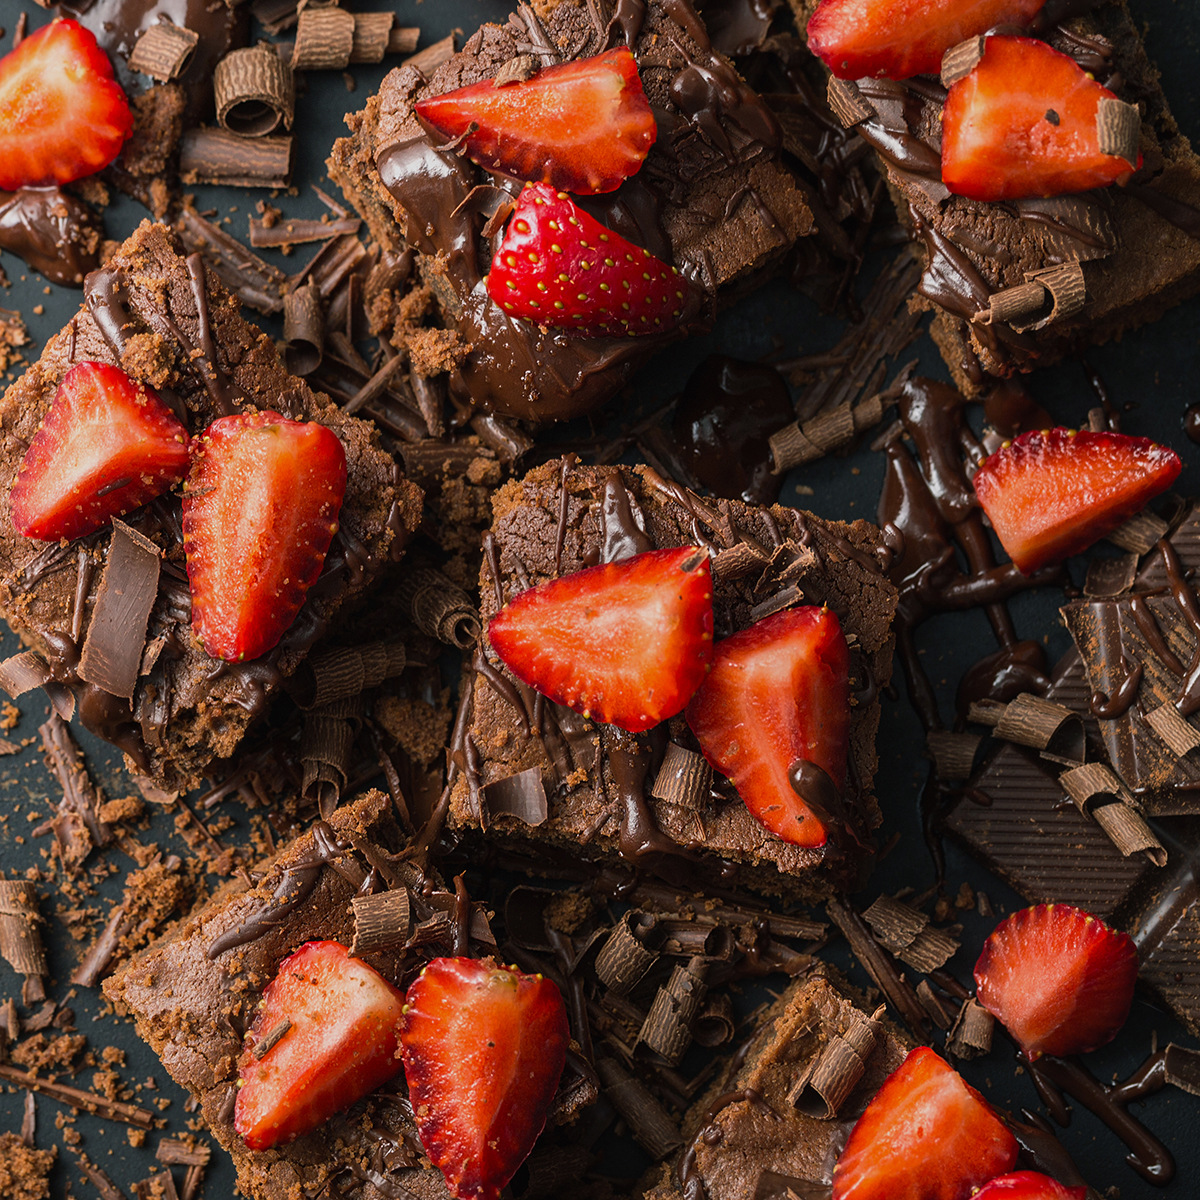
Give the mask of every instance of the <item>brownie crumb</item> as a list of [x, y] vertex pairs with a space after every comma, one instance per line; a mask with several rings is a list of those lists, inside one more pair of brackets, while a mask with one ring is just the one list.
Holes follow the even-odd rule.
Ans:
[[457, 331], [441, 329], [419, 329], [405, 335], [413, 372], [419, 375], [429, 377], [453, 370], [465, 359], [472, 349], [471, 344], [465, 344]]
[[22, 1067], [32, 1070], [70, 1070], [72, 1062], [86, 1047], [86, 1037], [66, 1034], [48, 1038], [44, 1033], [38, 1033], [15, 1046], [11, 1053], [12, 1061]]
[[45, 1200], [50, 1194], [49, 1174], [57, 1153], [57, 1149], [39, 1150], [25, 1145], [17, 1134], [10, 1132], [0, 1133], [0, 1194], [8, 1200]]
[[121, 822], [132, 822], [141, 817], [145, 810], [144, 804], [138, 796], [128, 795], [124, 797], [105, 802], [99, 809], [99, 818], [103, 823], [114, 824]]
[[449, 703], [449, 689], [441, 691], [437, 707], [422, 700], [389, 696], [380, 697], [375, 706], [375, 717], [391, 739], [395, 742], [417, 763], [425, 767], [433, 762], [445, 747], [453, 715]]

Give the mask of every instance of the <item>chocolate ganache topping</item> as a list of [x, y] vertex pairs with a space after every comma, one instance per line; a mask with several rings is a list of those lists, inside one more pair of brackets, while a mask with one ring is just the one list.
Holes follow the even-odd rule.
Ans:
[[0, 191], [0, 248], [16, 255], [52, 283], [65, 286], [80, 287], [87, 274], [99, 266], [99, 248], [102, 235], [99, 219], [88, 207], [55, 187], [26, 188], [13, 192]]

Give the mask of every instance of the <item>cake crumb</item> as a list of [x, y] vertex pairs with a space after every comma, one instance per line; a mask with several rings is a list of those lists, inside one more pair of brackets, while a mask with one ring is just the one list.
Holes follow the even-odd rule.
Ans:
[[45, 1200], [50, 1194], [49, 1174], [57, 1154], [56, 1149], [40, 1150], [25, 1145], [17, 1134], [10, 1132], [0, 1133], [0, 1194], [8, 1200]]

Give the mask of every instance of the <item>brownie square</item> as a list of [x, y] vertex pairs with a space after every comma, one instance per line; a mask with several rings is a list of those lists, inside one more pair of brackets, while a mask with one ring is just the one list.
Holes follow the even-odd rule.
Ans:
[[[851, 883], [869, 855], [870, 832], [881, 819], [871, 786], [876, 766], [877, 690], [890, 679], [896, 591], [880, 570], [881, 533], [867, 522], [833, 523], [792, 508], [703, 499], [643, 467], [584, 467], [565, 460], [547, 463], [497, 491], [481, 577], [481, 612], [485, 622], [510, 598], [528, 587], [616, 556], [635, 534], [658, 548], [698, 543], [712, 555], [715, 637], [722, 638], [792, 604], [826, 604], [838, 615], [851, 647], [852, 704], [846, 823], [819, 849], [786, 844], [759, 825], [724, 779], [686, 794], [673, 791], [666, 776], [699, 759], [695, 742], [681, 714], [649, 735], [650, 757], [640, 760], [631, 736], [544, 700], [512, 677], [485, 639], [474, 661], [473, 714], [463, 762], [451, 796], [451, 823], [462, 830], [489, 827], [493, 836], [550, 843], [573, 858], [606, 859], [621, 854], [631, 867], [639, 862], [700, 874], [710, 887], [717, 869], [723, 882], [810, 899]], [[636, 827], [648, 816], [680, 853], [648, 855]], [[645, 781], [629, 781], [628, 760], [639, 760]]]
[[[361, 113], [347, 119], [353, 134], [335, 144], [328, 169], [387, 255], [413, 248], [424, 283], [433, 291], [444, 329], [436, 340], [444, 359], [426, 364], [429, 375], [448, 369], [452, 396], [491, 412], [539, 421], [557, 420], [593, 409], [612, 396], [650, 355], [681, 335], [680, 331], [634, 338], [585, 337], [508, 318], [488, 297], [484, 283], [493, 247], [483, 232], [487, 212], [516, 190], [512, 180], [493, 175], [435, 144], [414, 115], [416, 101], [486, 79], [523, 56], [526, 69], [596, 55], [614, 45], [630, 44], [659, 127], [658, 138], [640, 171], [610, 194], [574, 198], [600, 221], [688, 275], [714, 296], [779, 259], [812, 228], [813, 216], [778, 154], [783, 138], [777, 119], [716, 50], [691, 6], [650, 1], [626, 7], [606, 25], [597, 5], [548, 0], [524, 6], [504, 25], [486, 24], [427, 81], [412, 65], [392, 71]], [[389, 316], [403, 307], [369, 291], [368, 298]]]
[[[237, 303], [195, 257], [185, 260], [167, 227], [144, 222], [102, 269], [87, 277], [82, 308], [0, 401], [0, 496], [0, 612], [33, 652], [25, 664], [25, 684], [44, 683], [64, 717], [77, 710], [85, 727], [123, 749], [133, 769], [169, 790], [193, 787], [213, 760], [228, 758], [279, 687], [306, 657], [340, 607], [361, 595], [392, 558], [398, 558], [421, 517], [421, 494], [384, 450], [373, 425], [345, 414], [285, 369], [269, 336], [240, 317]], [[13, 527], [7, 500], [24, 454], [69, 367], [84, 360], [115, 364], [137, 380], [172, 395], [192, 437], [225, 412], [271, 409], [297, 420], [315, 420], [335, 432], [346, 451], [348, 482], [338, 528], [321, 573], [298, 616], [276, 647], [256, 660], [229, 664], [211, 659], [192, 635], [179, 497], [172, 492], [123, 517], [126, 524], [160, 549], [156, 589], [145, 635], [113, 627], [89, 641], [98, 595], [111, 567], [114, 532], [107, 527], [66, 545], [24, 539]], [[90, 645], [96, 653], [137, 656], [126, 676], [136, 675], [131, 701], [81, 677], [79, 661]]]

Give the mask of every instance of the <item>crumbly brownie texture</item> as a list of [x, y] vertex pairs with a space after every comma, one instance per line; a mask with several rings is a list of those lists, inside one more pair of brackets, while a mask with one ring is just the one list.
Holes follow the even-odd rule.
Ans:
[[[1200, 161], [1176, 123], [1125, 3], [1103, 3], [1087, 14], [1053, 27], [1039, 35], [1142, 111], [1141, 143], [1144, 165], [1129, 186], [1006, 204], [981, 203], [950, 195], [940, 179], [940, 124], [944, 89], [933, 79], [859, 81], [862, 97], [877, 114], [856, 127], [879, 152], [899, 215], [926, 252], [927, 268], [918, 291], [920, 304], [936, 313], [931, 332], [959, 389], [976, 396], [994, 378], [1053, 363], [1083, 345], [1098, 344], [1153, 320], [1200, 288]], [[991, 294], [1026, 282], [1026, 274], [1073, 261], [1081, 262], [1088, 296], [1082, 310], [1039, 329], [1016, 330], [1002, 321], [983, 325], [971, 319], [988, 308]], [[813, 0], [790, 0], [802, 29], [816, 6]]]
[[[88, 277], [84, 304], [69, 326], [49, 340], [41, 357], [0, 400], [0, 496], [0, 612], [22, 639], [44, 658], [47, 683], [59, 686], [59, 707], [75, 698], [83, 725], [125, 750], [135, 769], [169, 789], [194, 785], [211, 760], [228, 757], [286, 676], [292, 674], [342, 603], [359, 595], [407, 541], [421, 518], [421, 494], [383, 450], [373, 425], [347, 415], [285, 370], [269, 337], [240, 317], [237, 302], [194, 259], [184, 262], [167, 227], [144, 222], [103, 269]], [[271, 408], [297, 420], [317, 420], [336, 432], [347, 454], [348, 484], [338, 532], [304, 607], [277, 647], [256, 661], [222, 664], [208, 657], [192, 637], [178, 495], [167, 495], [124, 518], [163, 551], [158, 588], [145, 640], [154, 653], [143, 659], [131, 703], [79, 678], [78, 668], [113, 534], [106, 528], [66, 546], [22, 538], [12, 526], [7, 498], [26, 450], [69, 367], [84, 360], [113, 363], [172, 398], [193, 436], [222, 413], [252, 407]]]
[[586, 338], [510, 319], [488, 298], [484, 282], [492, 245], [481, 233], [487, 213], [514, 190], [513, 184], [435, 146], [413, 114], [415, 101], [492, 77], [508, 62], [532, 52], [541, 66], [592, 55], [629, 41], [638, 61], [641, 78], [659, 124], [658, 140], [639, 173], [611, 194], [575, 199], [610, 227], [686, 273], [713, 294], [779, 257], [812, 228], [812, 215], [777, 153], [782, 140], [778, 122], [722, 55], [711, 49], [703, 24], [687, 0], [660, 2], [624, 6], [608, 27], [599, 19], [597, 6], [557, 0], [531, 8], [526, 4], [505, 26], [486, 24], [428, 82], [411, 66], [392, 71], [363, 111], [347, 120], [354, 135], [335, 144], [328, 168], [385, 252], [400, 253], [407, 241], [419, 252], [421, 272], [437, 298], [447, 330], [456, 331], [451, 387], [456, 397], [499, 413], [544, 421], [592, 410], [614, 394], [638, 365], [678, 333], [638, 338]]
[[[698, 748], [681, 714], [650, 735], [648, 750], [613, 726], [596, 725], [567, 709], [539, 699], [511, 676], [485, 641], [473, 686], [473, 716], [451, 802], [451, 823], [469, 829], [491, 824], [494, 835], [550, 841], [576, 857], [603, 858], [621, 853], [629, 863], [662, 861], [639, 832], [648, 814], [684, 855], [721, 856], [724, 881], [791, 895], [818, 896], [853, 882], [880, 814], [872, 789], [879, 707], [874, 693], [890, 679], [896, 591], [878, 569], [877, 556], [885, 553], [878, 529], [863, 520], [847, 526], [782, 506], [760, 508], [733, 501], [709, 502], [663, 479], [650, 469], [582, 467], [555, 460], [506, 485], [495, 494], [492, 542], [481, 572], [481, 612], [485, 624], [501, 605], [528, 586], [642, 549], [701, 543], [713, 553], [715, 632], [721, 638], [790, 603], [826, 603], [838, 614], [852, 648], [852, 709], [847, 814], [849, 827], [818, 850], [788, 845], [759, 826], [727, 782], [716, 777], [716, 794], [695, 798], [696, 808], [654, 799], [648, 794], [669, 739], [693, 753]], [[538, 791], [539, 778], [549, 799], [547, 817], [535, 825], [499, 811], [514, 787]], [[676, 868], [689, 870], [687, 857], [670, 856]]]

